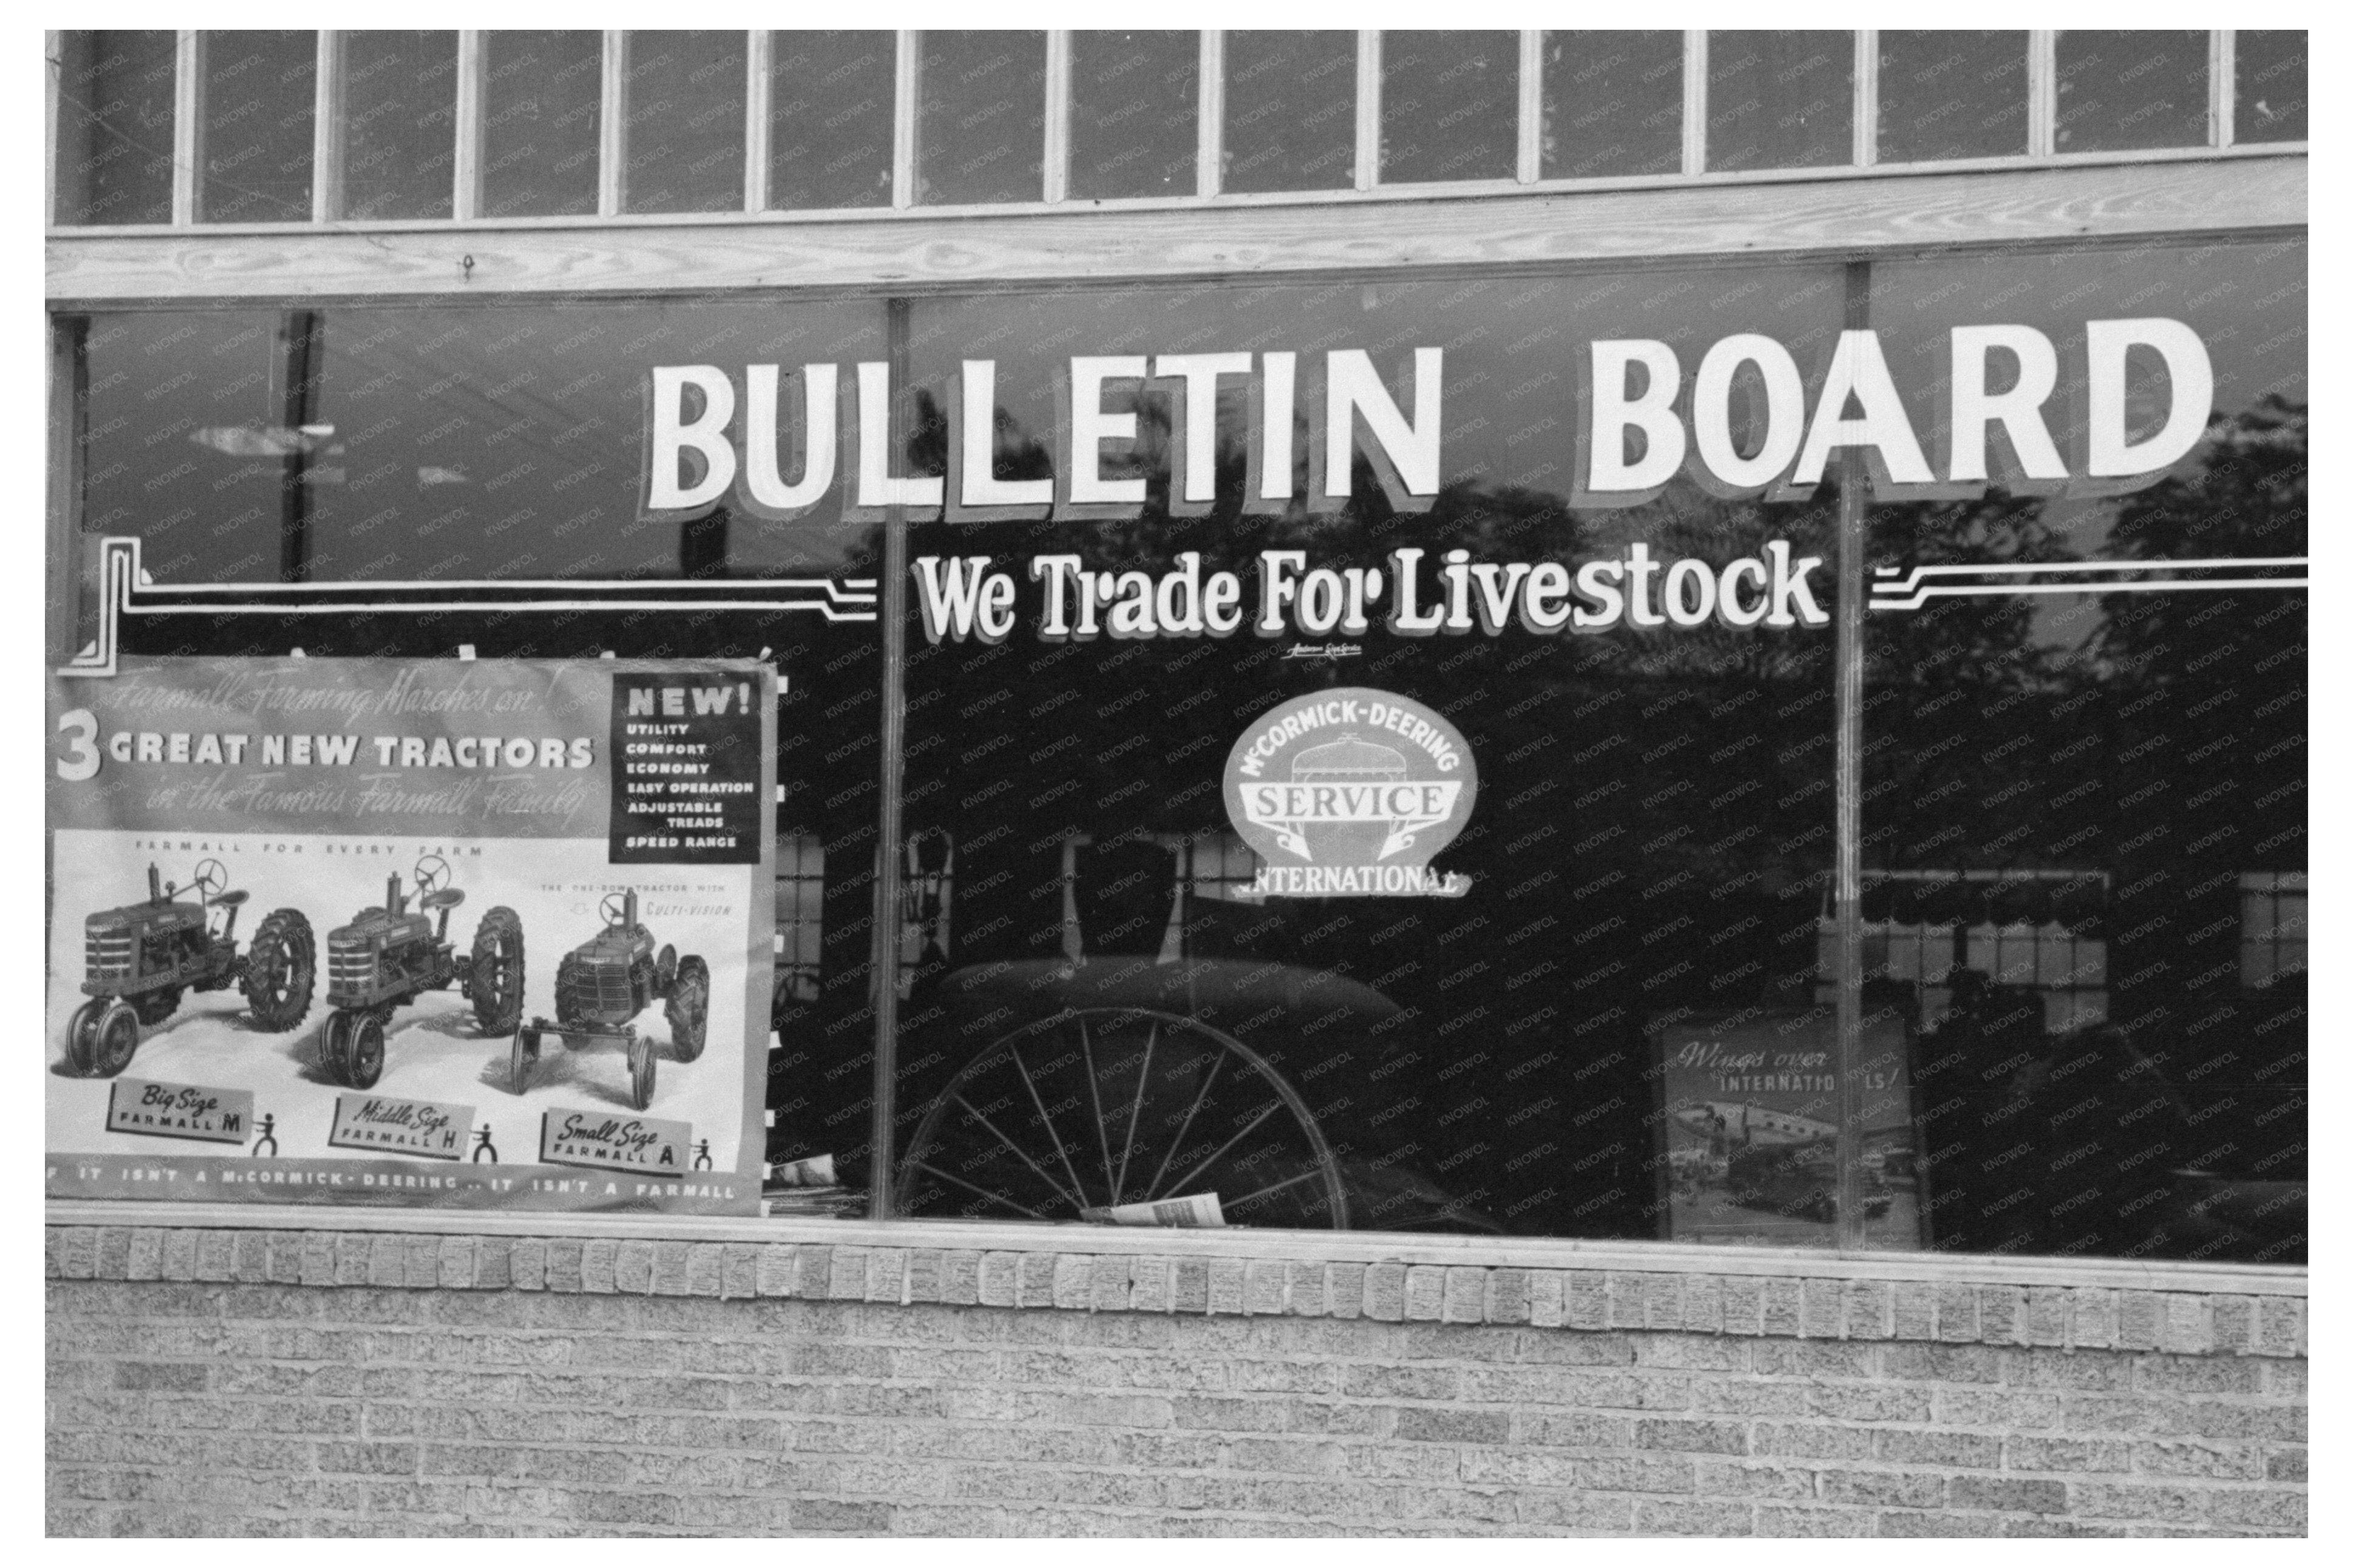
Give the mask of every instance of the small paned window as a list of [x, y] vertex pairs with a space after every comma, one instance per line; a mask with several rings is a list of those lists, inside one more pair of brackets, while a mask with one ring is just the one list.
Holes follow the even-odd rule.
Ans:
[[2056, 151], [2073, 153], [2205, 145], [2208, 141], [2208, 33], [2201, 31], [2062, 31], [2056, 39]]
[[458, 38], [455, 32], [357, 31], [340, 34], [343, 115], [341, 135], [342, 217], [362, 220], [449, 217], [453, 193]]
[[734, 211], [743, 208], [746, 40], [743, 33], [712, 31], [640, 31], [628, 35], [624, 101], [625, 150], [622, 207], [638, 213]]
[[1386, 184], [1510, 178], [1515, 172], [1518, 88], [1518, 37], [1509, 31], [1391, 31], [1382, 34], [1379, 180]]
[[1200, 36], [1193, 31], [1076, 32], [1072, 38], [1072, 110], [1070, 195], [1082, 199], [1190, 195], [1196, 189]]
[[176, 36], [170, 30], [148, 31], [69, 31], [59, 34], [56, 222], [68, 225], [162, 224], [171, 220]]
[[1894, 163], [2026, 154], [2029, 150], [2027, 68], [2029, 38], [2023, 31], [1883, 31], [1878, 35], [1879, 73], [1878, 157], [1881, 163]]
[[484, 138], [480, 210], [486, 217], [590, 215], [597, 211], [602, 66], [602, 37], [595, 31], [493, 31], [485, 34]]
[[1708, 36], [1706, 166], [1711, 172], [1837, 165], [1852, 161], [1853, 35], [1848, 31], [1712, 31]]
[[1229, 33], [1225, 39], [1225, 114], [1221, 190], [1240, 193], [1346, 189], [1354, 183], [1356, 37], [1347, 31], [1250, 31]]
[[778, 871], [776, 887], [776, 993], [777, 1002], [811, 1002], [818, 999], [821, 945], [825, 855], [821, 837], [812, 833], [779, 834], [776, 848]]
[[916, 200], [923, 205], [1041, 201], [1042, 197], [1046, 37], [1042, 31], [943, 31], [920, 34], [920, 50]]
[[1544, 34], [1541, 174], [1547, 179], [1673, 174], [1681, 169], [1683, 39], [1678, 31], [1554, 31]]
[[767, 205], [770, 209], [798, 210], [888, 205], [892, 197], [895, 65], [895, 36], [884, 30], [776, 32], [772, 37]]
[[2307, 913], [2307, 879], [2306, 873], [2256, 872], [2242, 874], [2240, 879], [2241, 909], [2240, 973], [2242, 986], [2263, 988], [2284, 979], [2303, 976], [2306, 970]]
[[2306, 65], [2307, 34], [2302, 31], [2240, 31], [2235, 35], [2234, 140], [2245, 143], [2306, 140]]
[[205, 223], [306, 222], [311, 215], [318, 37], [312, 31], [233, 31], [203, 34], [197, 219]]

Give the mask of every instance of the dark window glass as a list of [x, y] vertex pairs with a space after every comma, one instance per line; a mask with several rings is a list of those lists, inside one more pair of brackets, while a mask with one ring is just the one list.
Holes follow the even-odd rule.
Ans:
[[2056, 40], [2056, 150], [2063, 153], [2198, 146], [2208, 142], [2208, 34], [2202, 31], [2061, 31]]
[[1807, 167], [1849, 163], [1852, 158], [1853, 34], [1825, 31], [1718, 31], [1709, 33], [1706, 163], [1709, 171]]
[[2302, 31], [2239, 31], [2235, 36], [2235, 140], [2242, 143], [2306, 140], [2306, 54], [2308, 35]]
[[1891, 163], [2022, 154], [2028, 153], [2027, 34], [2014, 31], [1881, 31], [1879, 40], [1878, 160]]
[[69, 31], [58, 35], [56, 222], [72, 225], [168, 223], [171, 216], [176, 38], [172, 31]]
[[307, 31], [237, 31], [204, 33], [196, 217], [203, 222], [305, 222], [311, 217], [317, 58], [317, 34]]
[[595, 214], [597, 208], [602, 38], [595, 31], [492, 31], [485, 34], [486, 74], [481, 213], [490, 217]]
[[[1375, 623], [1345, 665], [1289, 657], [1309, 636], [1039, 641], [1031, 625], [1039, 590], [1023, 577], [1019, 628], [1000, 646], [931, 641], [910, 619], [906, 795], [911, 875], [897, 1092], [902, 1205], [915, 1215], [1068, 1217], [1083, 1203], [1216, 1192], [1234, 1223], [1330, 1226], [1335, 1184], [1355, 1228], [1656, 1237], [1670, 1225], [1654, 1069], [1661, 1032], [1740, 1015], [1766, 1040], [1820, 1039], [1811, 974], [1820, 879], [1831, 863], [1831, 639], [1827, 630], [1406, 637]], [[1700, 273], [1085, 290], [913, 302], [914, 431], [907, 472], [942, 472], [947, 447], [929, 417], [973, 343], [996, 358], [995, 473], [1007, 480], [1055, 473], [1058, 384], [1072, 354], [1150, 354], [1175, 342], [1241, 353], [1362, 345], [1393, 376], [1419, 344], [1446, 344], [1443, 488], [1427, 514], [1396, 516], [1361, 461], [1353, 499], [1333, 516], [1242, 516], [1251, 404], [1248, 377], [1226, 378], [1212, 409], [1217, 500], [1198, 518], [1166, 510], [1173, 402], [1138, 381], [1106, 383], [1103, 406], [1136, 416], [1134, 439], [1103, 443], [1102, 473], [1143, 480], [1145, 510], [1135, 521], [916, 523], [911, 554], [988, 553], [1008, 563], [1067, 551], [1092, 571], [1168, 573], [1186, 551], [1255, 585], [1259, 551], [1298, 546], [1316, 567], [1389, 570], [1391, 550], [1469, 548], [1477, 562], [1615, 560], [1637, 539], [1656, 553], [1728, 562], [1781, 539], [1810, 557], [1829, 551], [1831, 503], [1725, 502], [1681, 479], [1644, 508], [1586, 511], [1569, 500], [1576, 400], [1538, 390], [1574, 384], [1588, 336], [1669, 340], [1690, 373], [1709, 342], [1736, 331], [1771, 332], [1812, 365], [1837, 331], [1841, 296], [1836, 269], [1814, 267]], [[1470, 879], [1461, 898], [1254, 898], [1252, 850], [1231, 830], [1221, 784], [1234, 742], [1277, 703], [1329, 686], [1370, 686], [1429, 703], [1466, 735], [1479, 772], [1476, 812], [1432, 866]], [[834, 1126], [863, 1140], [857, 1079], [809, 1074], [810, 1105], [778, 1131], [813, 1152]], [[1820, 1241], [1827, 1224], [1758, 1211], [1746, 1236]], [[869, 1003], [845, 992], [806, 1031], [821, 1041]], [[1314, 413], [1303, 393], [1293, 413], [1295, 466]], [[1286, 1104], [1233, 1041], [1296, 1091]], [[1572, 331], [1529, 334], [1528, 321], [1573, 321]], [[1033, 1105], [1012, 1052], [1039, 1078]], [[1306, 1147], [1311, 1120], [1330, 1163]], [[1323, 355], [1301, 353], [1302, 386]]]
[[1506, 178], [1515, 174], [1518, 89], [1518, 37], [1509, 31], [1388, 31], [1381, 38], [1381, 146], [1378, 179], [1384, 184]]
[[628, 35], [622, 209], [638, 213], [735, 211], [744, 207], [746, 39], [741, 32], [639, 31]]
[[342, 126], [342, 216], [358, 219], [431, 218], [450, 216], [455, 154], [457, 35], [453, 32], [359, 31], [341, 35], [343, 119]]
[[1345, 31], [1235, 31], [1224, 37], [1225, 92], [1221, 190], [1244, 193], [1349, 188], [1354, 178], [1356, 37]]
[[1199, 36], [1192, 32], [1080, 32], [1072, 37], [1072, 113], [1070, 195], [1080, 198], [1190, 195], [1197, 187]]
[[772, 209], [812, 209], [889, 205], [892, 195], [895, 58], [894, 34], [887, 31], [782, 31], [772, 34], [769, 188], [765, 205]]
[[1541, 174], [1546, 178], [1577, 178], [1676, 173], [1681, 167], [1683, 39], [1676, 31], [1551, 31], [1544, 36]]
[[1046, 35], [1038, 31], [944, 31], [921, 33], [915, 200], [927, 205], [1034, 201], [1042, 199]]
[[[1936, 363], [1956, 324], [1998, 321], [2035, 328], [2056, 344], [2060, 380], [2042, 407], [2057, 452], [2081, 451], [2085, 320], [2170, 317], [2195, 330], [2212, 361], [2213, 410], [2203, 437], [2170, 478], [2123, 498], [2040, 498], [1991, 488], [1981, 500], [1876, 506], [1870, 557], [1892, 575], [1931, 565], [1941, 595], [1877, 595], [1865, 621], [1864, 904], [1866, 1008], [1907, 1020], [1931, 1245], [1957, 1250], [2301, 1262], [2305, 1257], [2306, 1084], [2303, 910], [2306, 866], [2307, 594], [2295, 584], [2307, 547], [2306, 252], [2294, 243], [2139, 247], [2014, 268], [1947, 259], [1877, 267], [1872, 310], [1894, 366]], [[2143, 440], [2166, 423], [2168, 376], [2155, 354], [2127, 362], [2126, 432]], [[1905, 389], [1925, 449], [1945, 450], [1947, 414], [1929, 385]], [[2137, 563], [2132, 592], [2064, 591], [2127, 578], [2086, 564]], [[1968, 568], [2050, 563], [2037, 580]]]

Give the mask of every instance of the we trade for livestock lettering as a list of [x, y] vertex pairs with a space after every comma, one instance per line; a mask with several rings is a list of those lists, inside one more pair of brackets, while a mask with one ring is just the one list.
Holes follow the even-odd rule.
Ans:
[[[1763, 557], [1739, 557], [1719, 568], [1697, 558], [1662, 560], [1638, 541], [1619, 558], [1587, 561], [1574, 568], [1557, 562], [1471, 563], [1467, 550], [1452, 549], [1426, 570], [1423, 549], [1408, 547], [1391, 552], [1386, 568], [1309, 567], [1304, 551], [1270, 550], [1258, 555], [1254, 611], [1245, 611], [1241, 577], [1226, 570], [1203, 574], [1198, 552], [1183, 552], [1168, 573], [1089, 571], [1077, 554], [1043, 554], [1029, 560], [1027, 575], [1041, 588], [1033, 626], [1043, 641], [1230, 636], [1248, 620], [1257, 636], [1364, 637], [1377, 613], [1392, 636], [1498, 634], [1513, 623], [1534, 634], [1599, 633], [1616, 626], [1821, 626], [1828, 622], [1810, 579], [1823, 559], [1794, 556], [1786, 540], [1767, 542]], [[1018, 587], [1010, 573], [990, 571], [991, 556], [918, 557], [912, 564], [919, 614], [928, 639], [1000, 643], [1015, 629]]]
[[[1072, 356], [1054, 389], [1053, 477], [1006, 479], [996, 471], [997, 362], [965, 358], [944, 398], [949, 437], [944, 475], [898, 474], [889, 429], [893, 390], [887, 363], [860, 363], [846, 381], [839, 365], [659, 365], [649, 372], [643, 513], [650, 520], [701, 516], [722, 504], [772, 521], [803, 516], [836, 494], [847, 518], [969, 521], [1137, 517], [1146, 506], [1146, 479], [1105, 474], [1105, 458], [1134, 448], [1140, 398], [1166, 399], [1171, 439], [1166, 508], [1175, 516], [1206, 516], [1216, 505], [1221, 387], [1246, 393], [1244, 512], [1337, 511], [1350, 500], [1353, 455], [1364, 458], [1396, 510], [1428, 511], [1443, 486], [1445, 349], [1420, 345], [1392, 368], [1401, 396], [1364, 349]], [[2212, 408], [2213, 366], [2197, 332], [2176, 319], [2091, 320], [2068, 347], [2072, 412], [2063, 452], [2046, 413], [2061, 381], [2061, 349], [2047, 333], [2021, 323], [1957, 325], [1936, 349], [1942, 446], [1933, 465], [1907, 411], [1875, 330], [1841, 331], [1819, 371], [1812, 398], [1792, 352], [1769, 335], [1739, 332], [1714, 342], [1690, 372], [1670, 344], [1654, 339], [1592, 339], [1578, 363], [1574, 506], [1622, 508], [1652, 499], [1680, 473], [1725, 499], [1805, 500], [1821, 483], [1833, 456], [1856, 453], [1883, 499], [1969, 499], [1998, 483], [2016, 493], [2113, 494], [2149, 484], [2195, 447]]]

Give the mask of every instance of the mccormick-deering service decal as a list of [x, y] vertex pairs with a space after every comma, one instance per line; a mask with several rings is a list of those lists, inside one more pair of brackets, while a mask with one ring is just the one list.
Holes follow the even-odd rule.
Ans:
[[1477, 770], [1468, 743], [1440, 713], [1402, 696], [1375, 689], [1345, 687], [1286, 700], [1254, 721], [1230, 752], [1225, 770], [1225, 800], [1233, 826], [1263, 861], [1248, 896], [1463, 896], [1471, 882], [1462, 873], [1437, 873], [1428, 862], [1460, 833], [1476, 803]]
[[773, 936], [776, 672], [750, 662], [125, 658], [112, 679], [50, 681], [48, 787], [52, 893], [45, 1019], [47, 1189], [50, 1196], [757, 1213]]

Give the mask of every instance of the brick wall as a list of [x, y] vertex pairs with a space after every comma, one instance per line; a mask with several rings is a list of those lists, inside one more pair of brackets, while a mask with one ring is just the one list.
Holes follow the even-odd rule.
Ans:
[[2301, 1295], [1706, 1274], [747, 1243], [59, 1226], [47, 1229], [48, 1525], [52, 1533], [1215, 1533], [2300, 1534], [2306, 1527], [2306, 1319]]

